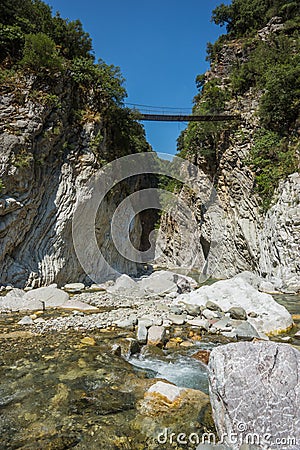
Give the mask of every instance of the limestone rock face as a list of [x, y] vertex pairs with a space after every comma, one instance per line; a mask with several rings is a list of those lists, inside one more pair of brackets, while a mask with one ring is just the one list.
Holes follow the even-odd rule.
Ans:
[[[226, 444], [233, 450], [241, 449], [241, 443], [246, 441], [252, 435], [256, 441], [247, 441], [258, 446], [256, 448], [279, 448], [283, 450], [288, 448], [296, 449], [300, 446], [300, 352], [288, 344], [280, 344], [272, 342], [240, 342], [217, 347], [211, 352], [209, 366], [210, 397], [216, 426], [219, 437], [223, 436]], [[278, 438], [279, 445], [275, 443]]]
[[261, 249], [260, 253], [259, 268], [261, 273], [266, 274], [268, 278], [278, 290], [295, 292], [300, 291], [300, 175], [296, 173], [288, 177], [288, 179], [280, 184], [278, 191], [278, 197], [276, 202], [269, 210], [265, 218], [261, 235], [260, 244]]
[[[101, 118], [87, 110], [85, 121], [74, 120], [74, 104], [77, 98], [71, 80], [57, 79], [51, 90], [57, 98], [57, 102], [50, 102], [47, 92], [48, 86], [40, 86], [35, 77], [21, 79], [16, 90], [6, 90], [0, 97], [0, 120], [1, 124], [0, 143], [0, 178], [3, 185], [0, 194], [0, 285], [10, 284], [20, 287], [28, 286], [37, 287], [50, 284], [55, 281], [60, 286], [72, 281], [81, 282], [88, 281], [74, 251], [72, 239], [72, 220], [76, 202], [80, 200], [89, 181], [95, 172], [100, 170], [102, 165], [99, 156], [105, 160], [111, 160], [118, 157], [114, 150], [106, 147], [106, 129]], [[104, 201], [97, 215], [96, 237], [100, 248], [117, 270], [135, 275], [139, 272], [137, 264], [123, 258], [116, 250], [110, 234], [110, 218], [124, 195], [121, 188]], [[138, 215], [132, 224], [132, 244], [139, 247], [142, 229]], [[95, 149], [95, 138], [101, 132], [104, 136], [103, 142]], [[18, 93], [22, 95], [22, 104], [18, 103]], [[82, 228], [82, 239], [84, 240], [84, 228]]]
[[[232, 98], [225, 105], [224, 112], [231, 114], [240, 113], [241, 121], [235, 130], [224, 130], [221, 134], [215, 149], [208, 144], [206, 150], [203, 143], [193, 144], [191, 149], [186, 148], [188, 159], [198, 168], [200, 173], [197, 180], [192, 180], [194, 192], [184, 185], [179, 194], [180, 202], [162, 216], [160, 233], [157, 245], [158, 264], [171, 269], [177, 266], [187, 267], [189, 270], [196, 269], [202, 273], [202, 278], [206, 279], [210, 276], [217, 278], [229, 278], [243, 271], [250, 271], [261, 275], [278, 289], [285, 291], [296, 292], [300, 290], [299, 229], [300, 202], [299, 198], [300, 180], [298, 173], [294, 173], [281, 182], [272, 199], [272, 206], [266, 214], [260, 207], [260, 200], [256, 192], [256, 180], [251, 166], [247, 161], [251, 150], [255, 144], [255, 133], [261, 128], [258, 111], [261, 91], [251, 89], [236, 98]], [[244, 46], [237, 40], [223, 45], [210, 69], [205, 75], [206, 82], [215, 81], [220, 89], [228, 87], [230, 73], [233, 67], [238, 66], [248, 60], [251, 46]], [[261, 39], [283, 28], [279, 18], [274, 18], [259, 35]], [[187, 217], [187, 209], [195, 220], [196, 228]], [[207, 150], [212, 152], [212, 158], [204, 157]]]

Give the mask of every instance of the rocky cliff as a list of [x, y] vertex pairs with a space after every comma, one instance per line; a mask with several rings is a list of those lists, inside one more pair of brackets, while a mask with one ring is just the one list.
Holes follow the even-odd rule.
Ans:
[[[192, 211], [198, 224], [197, 235], [189, 226], [178, 228], [175, 224], [184, 221], [184, 212], [178, 207], [163, 215], [161, 223], [161, 234], [158, 247], [167, 246], [158, 263], [172, 267], [180, 265], [187, 260], [186, 255], [192, 245], [195, 253], [200, 255], [189, 268], [198, 269], [206, 276], [220, 278], [232, 276], [245, 269], [256, 272], [275, 284], [276, 288], [286, 291], [300, 291], [299, 245], [300, 193], [299, 175], [296, 171], [299, 166], [299, 139], [296, 122], [290, 124], [283, 139], [286, 144], [283, 160], [287, 161], [290, 156], [289, 150], [293, 149], [293, 166], [289, 166], [285, 173], [276, 152], [276, 144], [269, 145], [268, 152], [272, 155], [265, 160], [259, 136], [277, 136], [276, 132], [262, 124], [262, 101], [265, 91], [257, 82], [237, 90], [236, 85], [241, 82], [241, 76], [249, 73], [255, 49], [266, 46], [265, 52], [279, 36], [284, 27], [280, 18], [275, 18], [250, 39], [229, 37], [211, 52], [211, 69], [198, 79], [201, 89], [195, 100], [194, 113], [217, 113], [221, 111], [240, 115], [240, 120], [234, 123], [224, 123], [220, 125], [190, 124], [179, 139], [179, 155], [187, 158], [196, 165], [210, 184], [215, 194], [215, 201], [206, 206], [200, 194], [192, 193], [184, 187], [178, 192], [185, 205]], [[276, 176], [281, 180], [277, 186], [273, 174], [277, 168]], [[268, 206], [263, 205], [266, 197]]]
[[[11, 83], [1, 85], [0, 115], [1, 127], [0, 177], [1, 181], [0, 213], [1, 218], [0, 265], [0, 284], [11, 284], [15, 286], [41, 286], [55, 282], [60, 285], [73, 280], [87, 281], [86, 276], [75, 254], [72, 239], [72, 219], [76, 202], [90, 179], [106, 162], [121, 156], [121, 149], [117, 147], [111, 137], [118, 132], [118, 125], [108, 122], [79, 99], [79, 91], [71, 80], [66, 77], [58, 76], [54, 79], [46, 81], [35, 75], [19, 77]], [[113, 267], [122, 272], [136, 274], [139, 270], [139, 266], [125, 259], [115, 250], [110, 233], [110, 219], [113, 212], [124, 196], [141, 185], [141, 180], [135, 179], [115, 188], [106, 196], [98, 213], [96, 231], [99, 245]], [[142, 225], [138, 215], [133, 222], [131, 232], [133, 242], [138, 248], [142, 238]], [[132, 145], [128, 152], [135, 152], [136, 148]]]

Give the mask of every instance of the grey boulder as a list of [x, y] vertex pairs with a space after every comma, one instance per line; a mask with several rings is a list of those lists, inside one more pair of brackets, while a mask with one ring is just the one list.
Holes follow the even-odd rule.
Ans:
[[[258, 341], [233, 343], [215, 348], [211, 353], [208, 367], [209, 375], [209, 389], [214, 419], [219, 437], [225, 437], [225, 443], [234, 450], [240, 450], [240, 445], [236, 442], [244, 442], [251, 436], [258, 436], [259, 442], [258, 448], [272, 449], [278, 448], [282, 450], [290, 448], [300, 449], [300, 352], [288, 344]], [[281, 443], [278, 447], [274, 444], [277, 440]], [[235, 443], [230, 439], [235, 435]]]
[[29, 302], [34, 301], [39, 302], [40, 306], [36, 309], [44, 308], [59, 307], [69, 300], [69, 294], [53, 286], [49, 286], [47, 287], [43, 287], [32, 290], [33, 291], [26, 292], [23, 298], [24, 300]]

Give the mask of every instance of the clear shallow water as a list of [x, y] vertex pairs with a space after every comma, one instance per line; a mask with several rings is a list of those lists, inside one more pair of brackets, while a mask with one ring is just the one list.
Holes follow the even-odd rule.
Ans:
[[[32, 336], [26, 327], [21, 327], [16, 324], [20, 317], [16, 315], [0, 315], [0, 449], [47, 450], [61, 450], [69, 448], [99, 450], [114, 450], [119, 449], [146, 450], [145, 438], [138, 425], [145, 420], [139, 416], [136, 406], [155, 377], [164, 378], [178, 385], [207, 391], [206, 367], [190, 355], [200, 349], [209, 349], [222, 342], [210, 337], [205, 337], [192, 349], [183, 348], [165, 351], [164, 355], [130, 359], [132, 364], [112, 354], [110, 348], [113, 343], [121, 341], [129, 333], [103, 332], [98, 331], [87, 335], [81, 332], [48, 333], [42, 336]], [[276, 300], [286, 306], [293, 315], [297, 327], [289, 333], [291, 337], [300, 326], [300, 296], [281, 295], [276, 296]], [[94, 338], [94, 345], [83, 344], [82, 339], [87, 336]], [[293, 339], [292, 344], [300, 347], [300, 342]], [[282, 336], [273, 339], [280, 341]]]
[[[137, 356], [130, 358], [129, 362], [136, 367], [145, 369], [150, 377], [165, 379], [179, 386], [189, 388], [201, 390], [204, 392], [208, 393], [207, 367], [199, 361], [188, 355], [183, 355], [178, 352], [174, 352], [162, 358], [156, 358]], [[192, 352], [195, 353], [195, 348]]]

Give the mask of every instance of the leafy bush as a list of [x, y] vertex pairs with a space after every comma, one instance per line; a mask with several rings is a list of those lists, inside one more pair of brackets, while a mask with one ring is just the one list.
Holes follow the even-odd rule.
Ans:
[[9, 54], [13, 58], [21, 58], [21, 48], [24, 41], [24, 37], [22, 31], [20, 27], [15, 25], [14, 26], [6, 25], [0, 23], [0, 61], [4, 60]]
[[265, 129], [260, 129], [254, 137], [255, 141], [250, 153], [247, 163], [251, 166], [255, 173], [255, 188], [262, 200], [263, 209], [267, 210], [270, 205], [275, 188], [278, 186], [280, 180], [285, 178], [290, 174], [296, 171], [297, 169], [296, 142], [289, 142], [286, 138], [282, 138], [278, 133]]
[[56, 46], [54, 42], [50, 37], [43, 33], [39, 33], [35, 34], [29, 34], [25, 36], [25, 43], [23, 55], [21, 62], [22, 66], [29, 68], [35, 72], [39, 73], [39, 72], [52, 74], [63, 70], [63, 58], [60, 57], [57, 51]]
[[72, 62], [71, 71], [72, 77], [81, 87], [85, 91], [93, 90], [94, 96], [94, 101], [96, 109], [100, 110], [109, 107], [113, 104], [122, 105], [126, 92], [125, 88], [123, 87], [124, 79], [121, 74], [120, 68], [112, 65], [107, 65], [101, 58], [96, 65], [90, 58], [77, 58]]
[[70, 21], [67, 19], [62, 19], [58, 13], [53, 18], [50, 6], [40, 0], [2, 0], [0, 4], [0, 64], [8, 55], [10, 60], [14, 63], [21, 59], [25, 40], [25, 35], [43, 33], [53, 40], [60, 48], [60, 54], [69, 61], [77, 57], [91, 57], [92, 45], [90, 35], [83, 30], [80, 20]]
[[300, 9], [299, 3], [292, 0], [233, 0], [231, 4], [227, 5], [223, 4], [223, 3], [213, 10], [212, 19], [216, 24], [222, 26], [226, 25], [227, 32], [233, 36], [242, 36], [246, 34], [252, 33], [267, 24], [271, 17], [276, 16], [283, 16], [284, 19], [287, 20], [299, 13]]
[[13, 164], [18, 168], [29, 168], [34, 159], [33, 156], [34, 155], [30, 152], [28, 152], [24, 149], [14, 156], [13, 160]]
[[265, 76], [266, 80], [265, 88], [265, 92], [260, 101], [260, 115], [262, 124], [267, 128], [282, 133], [289, 130], [292, 125], [296, 120], [299, 114], [300, 98], [300, 57], [298, 63], [299, 64], [286, 64], [273, 67], [268, 70]]

